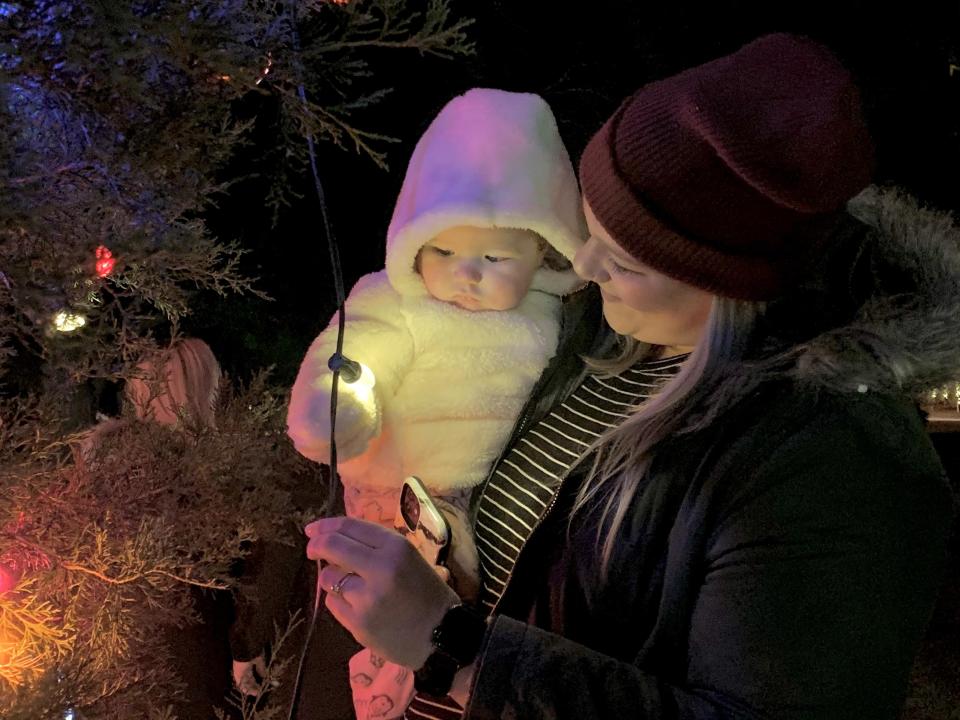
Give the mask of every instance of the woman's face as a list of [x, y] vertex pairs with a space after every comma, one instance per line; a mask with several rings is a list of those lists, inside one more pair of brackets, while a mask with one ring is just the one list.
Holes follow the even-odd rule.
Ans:
[[602, 294], [604, 315], [611, 328], [622, 335], [630, 336], [643, 342], [663, 346], [681, 352], [690, 350], [697, 344], [704, 330], [712, 304], [713, 294], [681, 282], [645, 266], [622, 249], [599, 223], [585, 200], [584, 209], [590, 234], [588, 241], [577, 252], [573, 264], [578, 275], [597, 284]]

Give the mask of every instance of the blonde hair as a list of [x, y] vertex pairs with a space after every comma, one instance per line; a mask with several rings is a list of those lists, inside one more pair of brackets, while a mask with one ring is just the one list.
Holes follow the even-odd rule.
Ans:
[[[764, 304], [715, 297], [702, 339], [682, 365], [680, 371], [644, 402], [624, 422], [600, 436], [581, 456], [581, 460], [593, 454], [592, 467], [575, 500], [572, 514], [598, 510], [601, 514], [596, 540], [601, 547], [601, 573], [606, 576], [618, 532], [625, 519], [639, 487], [649, 471], [657, 449], [661, 442], [678, 433], [693, 432], [707, 426], [721, 409], [722, 404], [719, 400], [705, 413], [693, 416], [702, 410], [701, 402], [743, 356], [758, 317], [764, 309]], [[654, 347], [628, 338], [621, 341], [620, 353], [608, 360], [588, 360], [588, 366], [594, 373], [615, 374], [649, 356]]]
[[176, 342], [153, 359], [144, 361], [137, 366], [138, 374], [126, 381], [125, 394], [139, 418], [169, 425], [176, 425], [183, 416], [210, 427], [215, 425], [214, 411], [221, 375], [221, 369], [212, 351], [204, 341], [187, 337]]

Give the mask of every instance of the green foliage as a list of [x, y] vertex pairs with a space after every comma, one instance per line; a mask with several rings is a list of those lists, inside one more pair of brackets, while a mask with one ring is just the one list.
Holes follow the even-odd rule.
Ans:
[[[307, 137], [355, 149], [385, 167], [384, 145], [392, 138], [356, 124], [355, 115], [375, 105], [390, 89], [377, 86], [371, 63], [384, 51], [413, 50], [446, 58], [472, 51], [463, 34], [468, 21], [451, 21], [446, 0], [428, 0], [422, 12], [413, 12], [407, 0], [374, 0], [350, 3], [249, 0], [159, 0], [125, 3], [68, 0], [5, 3], [0, 30], [0, 212], [0, 359], [14, 351], [33, 353], [68, 378], [123, 377], [164, 332], [189, 312], [192, 290], [260, 293], [241, 267], [242, 249], [209, 235], [203, 213], [243, 174], [231, 175], [230, 161], [250, 142], [257, 122], [274, 131], [256, 150], [274, 183], [263, 204], [280, 207], [291, 198], [291, 187], [306, 175]], [[56, 332], [50, 321], [60, 309], [85, 317], [84, 331]], [[95, 249], [102, 244], [112, 252], [117, 263], [107, 278], [95, 274]], [[240, 102], [254, 95], [267, 117], [241, 117]]]
[[[264, 539], [289, 542], [307, 520], [317, 515], [321, 497], [319, 468], [293, 451], [284, 429], [285, 398], [260, 375], [247, 387], [227, 394], [219, 405], [215, 429], [199, 425], [185, 417], [175, 429], [130, 417], [108, 422], [72, 439], [73, 461], [38, 463], [32, 459], [0, 469], [0, 486], [16, 490], [0, 499], [0, 536], [3, 562], [23, 572], [16, 589], [0, 596], [0, 690], [0, 716], [16, 715], [18, 705], [7, 706], [8, 691], [43, 681], [49, 672], [58, 672], [66, 696], [90, 717], [108, 707], [149, 710], [150, 698], [170, 696], [178, 682], [161, 660], [169, 651], [158, 628], [187, 622], [195, 616], [190, 588], [229, 589], [237, 582], [230, 571], [246, 543]], [[310, 507], [301, 501], [308, 489], [316, 501]], [[29, 692], [21, 702], [35, 702]]]
[[[245, 179], [244, 158], [258, 157], [257, 170], [272, 182], [263, 206], [281, 212], [307, 178], [308, 141], [335, 143], [385, 167], [388, 135], [377, 128], [369, 111], [391, 90], [378, 84], [375, 67], [396, 52], [411, 51], [450, 59], [473, 51], [464, 34], [470, 21], [452, 19], [447, 0], [270, 1], [266, 0], [18, 0], [0, 3], [0, 278], [0, 564], [17, 571], [17, 588], [0, 594], [0, 718], [59, 718], [70, 704], [85, 718], [141, 717], [173, 719], [168, 703], [185, 680], [174, 676], [162, 629], [192, 621], [196, 588], [233, 588], [231, 569], [252, 539], [281, 540], [309, 516], [298, 492], [319, 482], [318, 468], [297, 455], [284, 435], [285, 395], [258, 375], [250, 385], [223, 396], [215, 428], [202, 427], [186, 416], [175, 431], [128, 417], [104, 423], [85, 436], [64, 437], [82, 387], [93, 380], [123, 381], [149, 353], [176, 336], [198, 290], [266, 298], [245, 267], [244, 249], [209, 232], [206, 215], [232, 184]], [[85, 320], [82, 326], [58, 329], [52, 320], [60, 312]], [[115, 265], [97, 270], [98, 247], [110, 249]], [[246, 706], [244, 718], [261, 712]]]

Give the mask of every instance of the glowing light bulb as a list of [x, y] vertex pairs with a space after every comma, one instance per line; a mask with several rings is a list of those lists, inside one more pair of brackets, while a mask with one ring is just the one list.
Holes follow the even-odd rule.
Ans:
[[363, 363], [359, 363], [361, 368], [361, 374], [355, 384], [356, 385], [361, 385], [371, 390], [375, 386], [376, 382], [374, 374], [370, 368]]
[[86, 317], [62, 310], [53, 317], [53, 323], [57, 331], [67, 333], [72, 332], [82, 327], [86, 324]]
[[358, 379], [352, 383], [343, 383], [341, 386], [345, 391], [350, 393], [357, 401], [368, 407], [374, 407], [375, 403], [373, 390], [376, 382], [374, 374], [370, 368], [362, 363], [359, 363], [361, 369], [361, 373]]

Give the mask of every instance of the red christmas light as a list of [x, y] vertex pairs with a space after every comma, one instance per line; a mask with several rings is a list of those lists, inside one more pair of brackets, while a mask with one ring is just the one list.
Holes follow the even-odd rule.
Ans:
[[107, 277], [112, 271], [115, 265], [115, 261], [110, 250], [101, 244], [96, 249], [95, 253], [96, 257], [96, 265], [95, 267], [97, 276], [101, 278]]
[[0, 562], [0, 595], [7, 593], [14, 589], [17, 585], [20, 579], [21, 573], [14, 567], [6, 563]]

